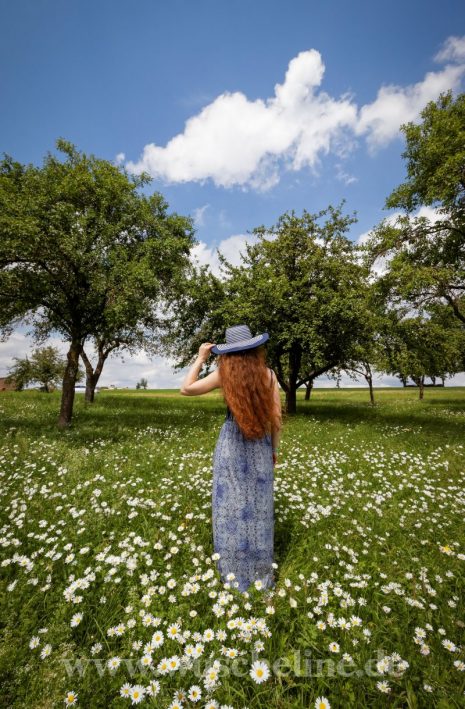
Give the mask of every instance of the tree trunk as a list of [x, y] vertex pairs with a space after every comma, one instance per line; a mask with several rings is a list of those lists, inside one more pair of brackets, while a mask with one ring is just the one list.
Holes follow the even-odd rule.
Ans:
[[71, 424], [75, 391], [75, 384], [79, 361], [79, 357], [82, 350], [82, 344], [80, 340], [72, 340], [67, 356], [67, 361], [62, 384], [62, 392], [60, 413], [58, 421], [58, 427], [62, 429], [67, 427]]
[[370, 375], [366, 375], [366, 378], [369, 386], [370, 400], [371, 404], [373, 405], [375, 404], [373, 387], [372, 380], [372, 376]]
[[289, 388], [286, 392], [286, 413], [291, 414], [296, 413], [296, 388]]
[[306, 385], [305, 401], [307, 401], [310, 399], [312, 390], [313, 388], [313, 379], [311, 379]]
[[84, 363], [86, 371], [86, 383], [85, 402], [86, 404], [93, 403], [94, 401], [95, 388], [97, 384], [103, 369], [104, 363], [110, 351], [104, 352], [103, 347], [99, 345], [98, 352], [98, 362], [94, 371], [92, 365], [83, 347], [81, 353], [81, 357]]
[[296, 413], [296, 402], [297, 384], [301, 360], [301, 349], [299, 344], [295, 343], [289, 352], [288, 364], [289, 370], [288, 388], [286, 392], [286, 412], [290, 414]]
[[419, 398], [421, 401], [424, 397], [424, 376], [421, 376], [419, 382]]
[[89, 375], [86, 371], [86, 381], [85, 402], [86, 404], [95, 402], [94, 401], [95, 388], [96, 386], [100, 375], [95, 375], [93, 374]]

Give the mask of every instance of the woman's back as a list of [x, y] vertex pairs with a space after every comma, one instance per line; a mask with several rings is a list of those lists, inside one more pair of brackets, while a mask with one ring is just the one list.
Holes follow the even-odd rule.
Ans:
[[[223, 579], [230, 573], [234, 574], [240, 591], [244, 591], [255, 581], [260, 581], [264, 589], [274, 586], [273, 557], [274, 517], [274, 502], [273, 497], [274, 475], [271, 434], [267, 433], [260, 438], [250, 439], [244, 436], [228, 406], [226, 416], [220, 431], [213, 456], [212, 512], [214, 551], [220, 554], [218, 569]], [[270, 370], [270, 387], [273, 383], [272, 369]]]
[[[226, 418], [234, 418], [234, 416], [232, 412], [229, 407], [228, 405], [226, 408]], [[270, 375], [270, 387], [272, 387], [273, 383], [273, 371], [269, 368], [268, 367], [268, 371]]]

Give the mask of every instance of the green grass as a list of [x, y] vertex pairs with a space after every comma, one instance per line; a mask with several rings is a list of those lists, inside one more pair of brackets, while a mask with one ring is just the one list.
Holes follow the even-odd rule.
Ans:
[[[181, 701], [183, 707], [313, 708], [317, 697], [325, 696], [332, 707], [453, 707], [465, 707], [465, 593], [465, 388], [427, 389], [421, 402], [415, 389], [376, 389], [376, 407], [371, 407], [366, 389], [315, 389], [308, 403], [299, 390], [297, 416], [285, 418], [278, 465], [275, 469], [275, 553], [277, 584], [272, 594], [251, 588], [248, 597], [221, 584], [212, 555], [211, 516], [211, 456], [226, 410], [218, 394], [185, 398], [172, 391], [102, 391], [88, 408], [78, 394], [71, 428], [63, 432], [56, 428], [60, 393], [4, 392], [0, 395], [1, 594], [0, 705], [10, 707], [62, 707], [68, 690], [78, 692], [77, 707], [132, 707], [131, 699], [119, 696], [123, 684], [148, 686], [154, 678], [160, 685], [156, 697], [144, 696], [142, 705], [167, 709], [197, 684], [202, 690], [201, 702]], [[163, 658], [188, 657], [189, 646], [198, 647], [199, 658], [164, 675], [136, 665], [148, 649], [155, 669]], [[258, 685], [249, 674], [253, 660], [263, 659], [271, 669], [269, 679]], [[203, 676], [216, 660], [221, 663], [218, 681], [208, 690]], [[376, 662], [395, 653], [406, 663], [392, 662], [382, 674]], [[158, 630], [166, 636], [161, 647], [146, 647]], [[112, 672], [105, 665], [114, 656], [122, 661]], [[166, 633], [175, 622], [181, 631], [173, 638]], [[71, 617], [82, 612], [82, 620], [72, 628]], [[45, 645], [51, 645], [50, 655], [40, 657]], [[222, 650], [239, 657], [233, 664]], [[30, 648], [31, 638], [39, 638], [39, 646]], [[389, 693], [382, 692], [381, 681], [387, 681]]]

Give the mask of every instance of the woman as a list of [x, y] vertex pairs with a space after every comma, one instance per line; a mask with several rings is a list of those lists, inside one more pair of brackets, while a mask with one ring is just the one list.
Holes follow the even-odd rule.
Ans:
[[[273, 371], [266, 366], [264, 344], [270, 338], [267, 332], [253, 338], [248, 325], [237, 325], [226, 329], [226, 342], [222, 344], [205, 343], [200, 346], [198, 356], [187, 375], [180, 390], [181, 394], [195, 396], [220, 388], [227, 407], [226, 418], [220, 431], [213, 455], [212, 517], [214, 551], [220, 555], [218, 569], [224, 582], [232, 572], [236, 586], [242, 593], [255, 581], [257, 588], [272, 588], [275, 584], [273, 569], [274, 505], [273, 496], [274, 472], [282, 426], [281, 403], [278, 384]], [[201, 380], [197, 380], [199, 371], [211, 353], [219, 355], [218, 368]]]

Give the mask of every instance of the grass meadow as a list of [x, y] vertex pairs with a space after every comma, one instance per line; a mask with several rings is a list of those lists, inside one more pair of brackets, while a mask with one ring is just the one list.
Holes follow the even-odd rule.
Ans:
[[169, 391], [102, 391], [89, 408], [77, 394], [72, 428], [62, 433], [56, 427], [60, 393], [8, 392], [0, 393], [1, 598], [0, 707], [125, 707], [137, 704], [159, 708], [258, 709], [428, 707], [445, 709], [465, 706], [465, 388], [425, 389], [425, 399], [419, 402], [417, 389], [377, 389], [375, 407], [371, 407], [366, 389], [316, 389], [307, 403], [299, 391], [298, 415], [285, 418], [279, 458], [275, 471], [275, 555], [277, 583], [272, 592], [253, 587], [244, 595], [219, 579], [212, 547], [211, 511], [212, 453], [226, 411], [220, 396], [184, 397]]

